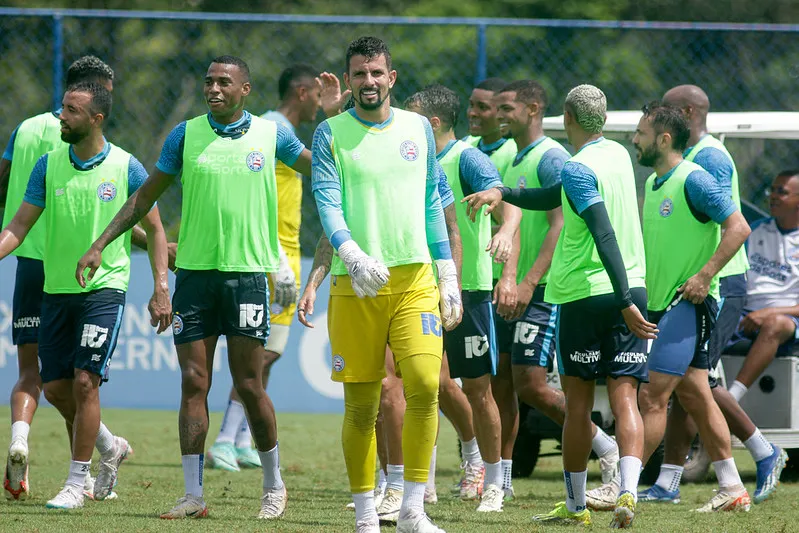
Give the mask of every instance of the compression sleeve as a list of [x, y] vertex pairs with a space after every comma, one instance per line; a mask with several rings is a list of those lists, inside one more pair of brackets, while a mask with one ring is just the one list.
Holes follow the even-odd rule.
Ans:
[[626, 270], [619, 246], [605, 206], [604, 202], [597, 202], [585, 209], [580, 215], [585, 222], [593, 238], [601, 261], [611, 281], [617, 305], [623, 309], [633, 304], [630, 294]]
[[560, 182], [559, 184], [544, 188], [515, 188], [501, 187], [499, 188], [502, 193], [503, 201], [526, 210], [547, 211], [554, 209], [562, 205], [562, 186]]

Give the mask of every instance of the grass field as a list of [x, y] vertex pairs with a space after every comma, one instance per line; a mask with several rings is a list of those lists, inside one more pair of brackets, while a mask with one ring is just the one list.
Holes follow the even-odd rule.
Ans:
[[[118, 486], [119, 500], [104, 502], [87, 501], [84, 509], [74, 512], [46, 510], [43, 504], [60, 490], [68, 471], [67, 441], [62, 420], [53, 408], [42, 408], [36, 415], [30, 438], [32, 498], [25, 502], [0, 503], [0, 531], [85, 531], [89, 532], [118, 531], [214, 531], [218, 532], [243, 531], [343, 532], [354, 531], [354, 514], [344, 508], [350, 500], [340, 445], [340, 416], [284, 414], [279, 416], [282, 470], [289, 492], [288, 510], [281, 521], [265, 523], [256, 520], [261, 490], [261, 470], [246, 471], [236, 474], [206, 469], [204, 486], [210, 515], [207, 519], [169, 522], [157, 519], [159, 513], [170, 508], [184, 490], [177, 436], [176, 412], [104, 410], [104, 420], [112, 431], [128, 438], [136, 454], [122, 466]], [[457, 501], [448, 491], [459, 475], [455, 435], [449, 423], [443, 423], [439, 443], [437, 483], [440, 502], [426, 511], [447, 532], [527, 532], [547, 529], [530, 522], [531, 515], [547, 511], [564, 496], [559, 455], [542, 458], [533, 478], [514, 481], [517, 499], [507, 504], [502, 514], [477, 515], [474, 503]], [[698, 515], [689, 511], [705, 503], [716, 484], [710, 483], [684, 486], [681, 505], [639, 505], [634, 529], [647, 532], [717, 531], [722, 532], [799, 532], [799, 485], [782, 484], [774, 498], [746, 514]], [[754, 465], [746, 453], [735, 453], [750, 495], [754, 488]], [[608, 514], [594, 513], [594, 529], [605, 529], [611, 518]], [[589, 488], [599, 483], [598, 465], [592, 461], [589, 472]], [[213, 413], [211, 423], [213, 436], [221, 423], [221, 413]], [[9, 409], [2, 407], [0, 417], [9, 420]], [[3, 440], [10, 433], [6, 425]], [[543, 451], [552, 451], [549, 443]]]

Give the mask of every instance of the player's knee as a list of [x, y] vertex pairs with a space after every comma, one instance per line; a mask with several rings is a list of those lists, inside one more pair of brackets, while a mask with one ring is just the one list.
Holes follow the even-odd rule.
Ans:
[[71, 394], [71, 390], [66, 390], [57, 382], [48, 382], [43, 385], [43, 390], [45, 398], [52, 405], [57, 407], [64, 404], [68, 400], [67, 395]]
[[181, 380], [182, 392], [184, 396], [188, 396], [207, 395], [210, 385], [208, 375], [204, 372], [197, 371], [196, 369], [190, 367], [183, 370], [181, 376]]
[[281, 356], [281, 354], [270, 350], [266, 350], [264, 354], [263, 361], [263, 368], [266, 373], [271, 367]]
[[253, 401], [257, 401], [261, 395], [265, 393], [260, 380], [255, 378], [237, 379], [234, 384], [235, 389], [243, 404], [248, 404]]
[[795, 327], [794, 322], [785, 315], [777, 314], [778, 315], [773, 315], [766, 319], [760, 329], [758, 336], [765, 336], [770, 339], [781, 341], [794, 333]]
[[668, 396], [661, 394], [652, 387], [650, 386], [642, 386], [639, 392], [638, 399], [640, 410], [643, 412], [666, 410], [668, 406]]
[[415, 402], [438, 402], [439, 377], [438, 374], [431, 374], [420, 373], [416, 375], [405, 377], [405, 388], [406, 400], [408, 403]]
[[42, 387], [42, 380], [38, 368], [20, 368], [19, 377], [16, 387], [32, 394], [38, 394]]
[[77, 371], [73, 381], [73, 393], [76, 400], [81, 401], [85, 401], [97, 396], [99, 384], [97, 378], [87, 371]]

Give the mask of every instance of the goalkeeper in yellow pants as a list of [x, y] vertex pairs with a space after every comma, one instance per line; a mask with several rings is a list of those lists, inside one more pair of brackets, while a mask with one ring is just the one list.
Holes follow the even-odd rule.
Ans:
[[[449, 330], [459, 323], [461, 312], [460, 292], [437, 186], [441, 170], [435, 159], [435, 142], [429, 122], [419, 115], [390, 107], [388, 94], [396, 79], [387, 45], [378, 38], [364, 37], [352, 42], [347, 49], [345, 83], [352, 92], [354, 108], [323, 122], [314, 133], [312, 182], [314, 195], [326, 235], [338, 253], [333, 262], [328, 323], [332, 350], [333, 379], [344, 383], [345, 411], [342, 438], [345, 460], [356, 510], [356, 531], [362, 533], [380, 532], [373, 496], [376, 455], [375, 424], [380, 400], [381, 380], [385, 375], [385, 345], [389, 344], [405, 386], [407, 409], [403, 427], [404, 495], [396, 530], [402, 533], [440, 533], [423, 511], [423, 497], [437, 428], [438, 384], [442, 352], [442, 325]], [[430, 263], [432, 257], [438, 272], [438, 291]]]

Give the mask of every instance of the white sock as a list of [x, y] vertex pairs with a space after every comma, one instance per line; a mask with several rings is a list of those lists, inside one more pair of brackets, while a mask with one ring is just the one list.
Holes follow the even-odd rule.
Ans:
[[484, 485], [483, 483], [484, 490], [490, 485], [494, 485], [501, 489], [503, 485], [503, 476], [501, 460], [493, 463], [484, 462], [485, 470]]
[[368, 491], [363, 493], [354, 493], [352, 494], [355, 507], [356, 523], [362, 521], [367, 521], [373, 523], [378, 523], [379, 521], [375, 505], [374, 496], [374, 491]]
[[235, 441], [235, 448], [250, 448], [252, 444], [251, 432], [248, 420], [245, 416], [241, 423], [240, 427], [236, 434]]
[[90, 467], [91, 461], [84, 462], [72, 460], [70, 464], [70, 469], [66, 484], [80, 487], [82, 489], [88, 472], [90, 471]]
[[262, 464], [263, 472], [263, 485], [264, 491], [284, 488], [279, 466], [279, 455], [278, 444], [270, 450], [265, 452], [257, 451]]
[[432, 452], [428, 478], [426, 485], [427, 489], [431, 491], [435, 491], [435, 476], [436, 466], [437, 450], [437, 446], [434, 446]]
[[587, 470], [580, 472], [575, 472], [571, 473], [563, 470], [567, 496], [566, 501], [567, 509], [571, 512], [579, 512], [586, 509], [586, 495], [585, 495], [587, 475]]
[[740, 402], [741, 398], [745, 395], [748, 390], [747, 386], [735, 379], [727, 391], [734, 397], [737, 402]]
[[463, 460], [469, 463], [474, 465], [478, 465], [482, 464], [482, 460], [477, 442], [476, 437], [468, 441], [461, 441], [462, 449], [462, 456]]
[[502, 489], [508, 489], [512, 488], [512, 459], [502, 459], [501, 461], [503, 472], [503, 482]]
[[389, 464], [387, 467], [387, 489], [391, 489], [399, 491], [403, 491], [404, 465], [393, 465]]
[[101, 421], [95, 444], [96, 448], [101, 455], [107, 455], [113, 451], [114, 443], [114, 436]]
[[758, 462], [772, 455], [774, 450], [770, 442], [766, 440], [758, 428], [756, 428], [754, 432], [744, 443], [745, 446], [752, 456], [754, 461]]
[[243, 404], [233, 400], [229, 400], [223, 419], [219, 434], [216, 439], [215, 443], [228, 443], [233, 444], [236, 439], [237, 433], [241, 427], [242, 421], [246, 422], [246, 418]]
[[382, 468], [381, 468], [377, 471], [379, 472], [378, 483], [378, 487], [381, 491], [385, 491], [385, 490], [387, 486], [387, 478], [386, 474]]
[[410, 514], [424, 513], [424, 499], [425, 483], [406, 481], [404, 481], [404, 489], [402, 502], [400, 512], [400, 517], [406, 517]]
[[605, 433], [602, 429], [597, 426], [596, 430], [597, 430], [592, 440], [592, 449], [598, 457], [602, 457], [610, 453], [618, 453], [618, 446], [615, 440], [610, 436]]
[[713, 462], [713, 465], [719, 484], [721, 490], [732, 488], [737, 488], [743, 486], [734, 460], [731, 456], [731, 458]]
[[660, 468], [660, 472], [655, 484], [664, 489], [672, 492], [678, 490], [680, 486], [681, 477], [684, 470], [683, 466], [668, 464], [662, 464]]
[[30, 425], [23, 421], [17, 421], [12, 424], [11, 429], [11, 439], [12, 441], [18, 437], [23, 439], [26, 443], [27, 441], [30, 429]]
[[185, 493], [202, 499], [203, 494], [203, 454], [182, 455], [182, 461], [185, 489]]
[[640, 474], [642, 467], [642, 460], [633, 456], [625, 456], [620, 458], [619, 466], [621, 479], [620, 488], [620, 493], [626, 491], [630, 492], [633, 496], [634, 500], [637, 501], [638, 485]]

